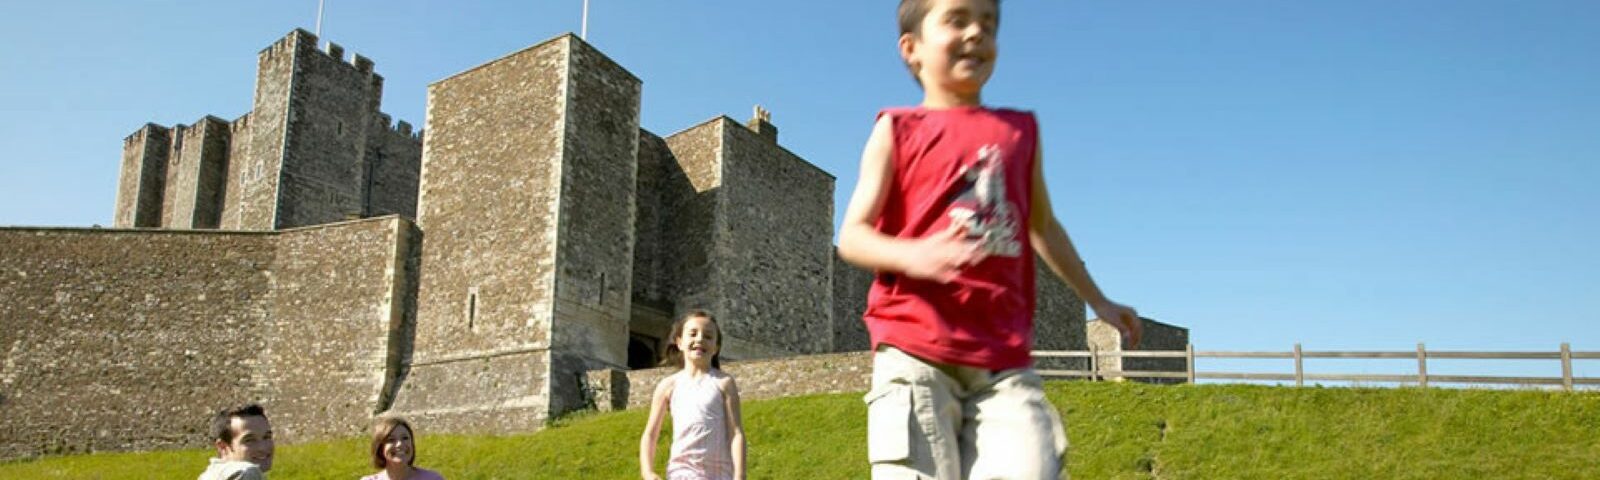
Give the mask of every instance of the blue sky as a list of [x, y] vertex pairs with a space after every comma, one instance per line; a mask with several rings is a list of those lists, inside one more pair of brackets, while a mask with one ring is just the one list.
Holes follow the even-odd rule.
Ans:
[[[986, 103], [1036, 110], [1041, 121], [1049, 183], [1056, 210], [1106, 292], [1151, 317], [1193, 328], [1193, 341], [1201, 349], [1287, 350], [1297, 340], [1310, 349], [1413, 349], [1418, 340], [1438, 349], [1553, 349], [1564, 340], [1581, 350], [1600, 350], [1600, 184], [1600, 2], [1475, 0], [1207, 1], [1012, 1], [1004, 3], [997, 74], [984, 92]], [[316, 0], [258, 2], [142, 1], [4, 2], [0, 13], [0, 225], [109, 225], [122, 138], [144, 123], [190, 123], [208, 113], [232, 119], [250, 108], [256, 52], [295, 27], [314, 27]], [[834, 211], [843, 211], [873, 114], [881, 107], [917, 103], [921, 94], [896, 58], [893, 1], [776, 2], [592, 0], [589, 40], [643, 80], [643, 126], [663, 136], [722, 113], [744, 120], [757, 102], [771, 110], [783, 145], [838, 177]], [[422, 125], [426, 84], [579, 26], [581, 1], [455, 2], [396, 0], [328, 0], [323, 36], [372, 59], [386, 80], [383, 111]], [[1580, 365], [1580, 374], [1600, 375], [1600, 366]]]

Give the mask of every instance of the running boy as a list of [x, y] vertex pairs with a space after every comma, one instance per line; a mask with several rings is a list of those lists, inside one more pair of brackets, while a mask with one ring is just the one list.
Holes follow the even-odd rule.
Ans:
[[925, 94], [921, 106], [882, 110], [863, 153], [859, 180], [843, 219], [839, 252], [846, 261], [877, 271], [865, 315], [874, 351], [872, 389], [868, 394], [868, 454], [873, 478], [1002, 479], [1057, 479], [1067, 442], [1059, 417], [1043, 395], [1041, 380], [1032, 369], [1035, 252], [1091, 306], [1098, 317], [1120, 328], [1133, 345], [1143, 332], [1135, 310], [1108, 300], [1091, 279], [1066, 233], [1054, 217], [1043, 180], [1037, 124], [1030, 112], [984, 107], [980, 100], [981, 89], [992, 73], [997, 55], [998, 0], [901, 0], [899, 53]]

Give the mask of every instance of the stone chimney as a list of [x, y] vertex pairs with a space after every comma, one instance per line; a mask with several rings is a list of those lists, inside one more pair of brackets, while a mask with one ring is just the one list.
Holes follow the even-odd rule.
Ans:
[[754, 105], [753, 117], [747, 122], [747, 127], [761, 137], [775, 144], [777, 143], [778, 130], [770, 121], [771, 117], [770, 112], [759, 105]]

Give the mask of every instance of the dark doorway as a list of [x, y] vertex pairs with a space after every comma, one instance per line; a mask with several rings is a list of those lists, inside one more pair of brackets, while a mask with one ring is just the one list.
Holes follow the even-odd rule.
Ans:
[[628, 369], [643, 369], [656, 367], [659, 361], [657, 350], [658, 340], [648, 336], [637, 334], [632, 334], [629, 339], [628, 350]]

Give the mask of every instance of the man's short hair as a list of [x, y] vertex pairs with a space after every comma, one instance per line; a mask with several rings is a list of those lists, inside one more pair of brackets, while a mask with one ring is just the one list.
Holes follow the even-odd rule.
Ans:
[[221, 410], [213, 417], [211, 424], [211, 438], [216, 441], [231, 444], [234, 439], [235, 433], [230, 425], [233, 418], [238, 418], [254, 416], [266, 417], [263, 407], [258, 404], [252, 403], [240, 407]]

